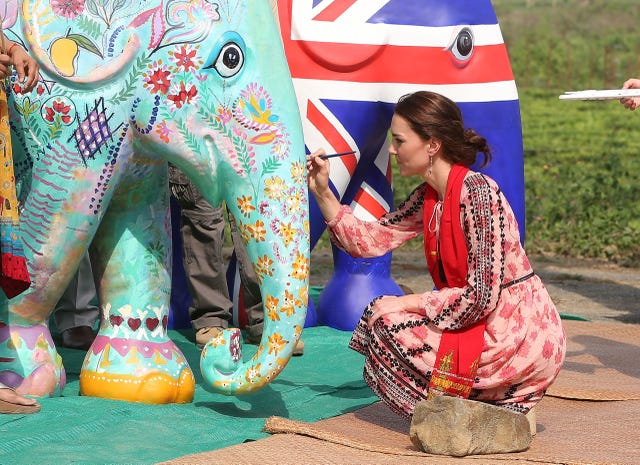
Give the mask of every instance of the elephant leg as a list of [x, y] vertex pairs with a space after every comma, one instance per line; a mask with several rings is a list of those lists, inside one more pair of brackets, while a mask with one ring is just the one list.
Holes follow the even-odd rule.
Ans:
[[61, 357], [57, 352], [46, 320], [40, 319], [36, 321], [24, 319], [14, 315], [8, 310], [9, 304], [6, 300], [0, 312], [0, 364], [0, 383], [4, 384], [15, 389], [18, 394], [40, 397], [53, 396], [59, 396], [62, 392], [66, 383], [66, 376]]
[[85, 241], [76, 237], [72, 240], [61, 239], [61, 244], [73, 244], [67, 248], [61, 245], [63, 260], [57, 262], [51, 254], [33, 255], [31, 259], [30, 273], [32, 282], [30, 289], [10, 300], [3, 299], [0, 303], [0, 382], [15, 389], [20, 394], [40, 397], [61, 395], [66, 383], [66, 376], [61, 357], [57, 352], [48, 326], [49, 316], [74, 273], [87, 246]]
[[157, 187], [166, 185], [166, 166], [155, 166], [152, 174], [131, 182], [124, 182], [119, 192], [115, 194], [93, 242], [92, 259], [96, 266], [99, 299], [103, 314], [102, 322], [97, 336], [85, 359], [80, 376], [80, 391], [83, 395], [155, 404], [191, 402], [195, 389], [195, 378], [184, 356], [168, 336], [167, 326], [171, 284], [170, 266], [171, 256], [170, 220], [168, 186], [166, 191]]

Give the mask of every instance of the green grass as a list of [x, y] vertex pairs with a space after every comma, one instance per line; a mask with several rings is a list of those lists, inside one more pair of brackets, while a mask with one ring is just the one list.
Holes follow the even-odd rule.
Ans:
[[640, 265], [640, 126], [640, 114], [628, 112], [616, 101], [590, 102], [559, 101], [557, 97], [560, 92], [520, 89], [525, 153], [525, 177], [527, 249], [532, 253], [605, 259], [629, 266]]
[[520, 96], [525, 154], [525, 176], [527, 248], [530, 253], [604, 259], [628, 266], [640, 267], [640, 112], [629, 112], [616, 101], [594, 102], [559, 101], [558, 95], [567, 90], [598, 88], [620, 88], [628, 77], [640, 77], [640, 38], [637, 21], [640, 14], [640, 2], [633, 0], [493, 0], [509, 52]]
[[[639, 30], [640, 0], [493, 0], [508, 49], [520, 97], [525, 155], [526, 247], [530, 254], [601, 259], [627, 266], [640, 267], [640, 110], [631, 113], [616, 101], [593, 102], [561, 101], [557, 98], [563, 91], [595, 88], [619, 88], [628, 77], [640, 77], [640, 35]], [[400, 178], [394, 166], [394, 185], [396, 206], [421, 181], [415, 178]], [[421, 240], [414, 240], [408, 246], [421, 248]], [[328, 246], [325, 234], [318, 246]]]
[[[525, 156], [526, 246], [530, 254], [602, 259], [628, 266], [640, 267], [640, 110], [631, 113], [615, 101], [593, 102], [560, 101], [557, 96], [565, 91], [592, 88], [619, 88], [628, 77], [640, 76], [640, 36], [636, 19], [640, 16], [640, 2], [628, 0], [493, 0], [509, 52], [520, 96]], [[394, 168], [395, 204], [404, 198], [416, 184], [417, 179], [401, 179]]]
[[619, 87], [630, 74], [637, 73], [640, 65], [640, 56], [637, 52], [640, 45], [637, 20], [640, 15], [640, 2], [631, 0], [493, 0], [494, 5], [510, 55], [512, 65], [519, 87], [556, 88], [570, 89]]

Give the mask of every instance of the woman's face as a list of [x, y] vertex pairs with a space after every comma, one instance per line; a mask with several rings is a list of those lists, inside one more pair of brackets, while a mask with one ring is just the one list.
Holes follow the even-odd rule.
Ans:
[[399, 172], [401, 176], [408, 176], [417, 175], [424, 178], [429, 170], [429, 157], [427, 149], [428, 141], [423, 141], [410, 127], [406, 120], [400, 116], [394, 114], [391, 123], [391, 132], [392, 138], [389, 150], [390, 155], [395, 156]]

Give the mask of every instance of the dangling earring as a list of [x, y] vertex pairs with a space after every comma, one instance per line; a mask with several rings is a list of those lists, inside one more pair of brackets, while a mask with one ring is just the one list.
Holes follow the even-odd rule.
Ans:
[[433, 155], [430, 155], [430, 163], [428, 173], [430, 177], [432, 175], [433, 161]]

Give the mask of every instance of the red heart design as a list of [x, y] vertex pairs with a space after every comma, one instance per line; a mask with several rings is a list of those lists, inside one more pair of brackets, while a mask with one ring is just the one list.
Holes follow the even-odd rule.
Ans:
[[154, 317], [155, 318], [149, 318], [145, 320], [145, 324], [147, 328], [151, 331], [152, 331], [157, 327], [159, 323], [159, 319]]
[[129, 327], [134, 331], [136, 331], [141, 325], [141, 320], [138, 318], [129, 318], [127, 321]]
[[162, 325], [164, 329], [166, 329], [168, 324], [168, 317], [166, 314], [162, 319]]
[[109, 318], [109, 320], [112, 326], [119, 326], [122, 324], [123, 320], [123, 319], [121, 316], [117, 315], [110, 315]]

